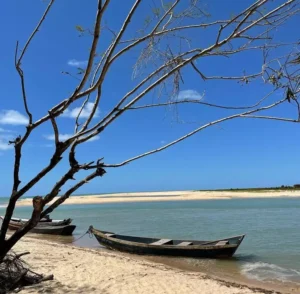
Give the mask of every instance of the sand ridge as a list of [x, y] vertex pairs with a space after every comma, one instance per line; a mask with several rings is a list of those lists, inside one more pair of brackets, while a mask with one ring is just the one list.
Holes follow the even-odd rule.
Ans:
[[[300, 191], [278, 190], [270, 190], [266, 191], [252, 192], [232, 191], [181, 191], [147, 192], [125, 193], [106, 194], [77, 196], [72, 196], [64, 202], [64, 205], [79, 204], [96, 204], [107, 203], [130, 202], [142, 202], [165, 201], [175, 201], [198, 200], [221, 199], [248, 198], [265, 198], [288, 197], [300, 197]], [[22, 198], [17, 202], [17, 206], [32, 206], [32, 198]], [[58, 198], [56, 197], [53, 201], [54, 201]]]

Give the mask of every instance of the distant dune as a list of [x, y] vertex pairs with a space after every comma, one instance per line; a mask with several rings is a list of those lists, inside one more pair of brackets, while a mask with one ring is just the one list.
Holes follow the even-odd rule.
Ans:
[[[232, 191], [228, 190], [224, 191], [182, 191], [148, 192], [123, 193], [94, 195], [72, 196], [64, 202], [65, 205], [78, 204], [92, 204], [126, 202], [142, 202], [165, 201], [175, 201], [198, 200], [221, 199], [248, 198], [264, 198], [287, 197], [300, 197], [300, 190], [271, 190], [266, 190], [252, 191], [236, 190]], [[31, 206], [32, 202], [31, 198], [26, 198], [18, 200], [17, 206]]]

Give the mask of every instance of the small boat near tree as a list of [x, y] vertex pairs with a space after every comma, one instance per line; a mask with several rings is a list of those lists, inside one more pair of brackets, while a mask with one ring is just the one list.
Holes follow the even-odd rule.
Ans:
[[[44, 234], [59, 235], [72, 235], [72, 234], [76, 227], [75, 225], [67, 225], [47, 226], [39, 226], [39, 225], [30, 230], [30, 233]], [[8, 226], [10, 230], [17, 230], [23, 227], [24, 223], [19, 223], [11, 221]]]
[[158, 255], [192, 257], [209, 258], [222, 258], [231, 257], [236, 251], [246, 235], [243, 235], [211, 241], [187, 240], [179, 240], [156, 238], [139, 237], [116, 234], [112, 232], [105, 231], [94, 229], [91, 225], [89, 230], [96, 238], [100, 244], [111, 249], [135, 254]]
[[[60, 220], [53, 220], [49, 219], [46, 221], [39, 222], [35, 227], [30, 230], [31, 233], [43, 234], [60, 235], [72, 235], [72, 234], [76, 227], [75, 225], [69, 225], [72, 221], [72, 219], [68, 218], [70, 219]], [[9, 223], [8, 228], [11, 230], [18, 230], [22, 228], [25, 224], [29, 220], [25, 219], [12, 218], [10, 222]], [[0, 219], [3, 220], [3, 216], [0, 216]]]
[[[41, 219], [37, 225], [38, 226], [58, 226], [67, 225], [71, 224], [72, 220], [71, 218], [66, 219], [62, 220], [53, 220], [49, 218], [45, 219]], [[11, 218], [11, 222], [24, 224], [29, 220], [27, 219], [15, 218]], [[2, 216], [0, 216], [0, 219], [2, 220], [5, 218]]]

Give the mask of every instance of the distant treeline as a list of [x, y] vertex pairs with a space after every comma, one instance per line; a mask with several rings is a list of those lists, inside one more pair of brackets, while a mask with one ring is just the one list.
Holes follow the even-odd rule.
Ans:
[[207, 190], [198, 190], [201, 191], [245, 191], [243, 192], [252, 191], [260, 191], [277, 190], [300, 190], [300, 184], [296, 184], [292, 186], [285, 185], [274, 187], [268, 187], [250, 188], [235, 188], [225, 189]]

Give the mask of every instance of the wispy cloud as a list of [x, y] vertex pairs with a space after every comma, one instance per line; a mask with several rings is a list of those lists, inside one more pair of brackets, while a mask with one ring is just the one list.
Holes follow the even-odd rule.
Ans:
[[7, 150], [8, 150], [13, 148], [13, 146], [8, 144], [8, 141], [12, 139], [13, 138], [11, 134], [3, 133], [2, 134], [0, 130], [0, 150], [4, 151]]
[[180, 100], [190, 99], [195, 100], [199, 100], [203, 99], [204, 95], [202, 95], [198, 92], [195, 90], [190, 89], [188, 90], [184, 90], [179, 92], [177, 99]]
[[160, 141], [161, 145], [165, 145], [166, 143], [166, 141], [164, 140], [162, 140]]
[[4, 150], [2, 151], [8, 150], [13, 148], [13, 146], [8, 144], [8, 142], [6, 142], [2, 139], [0, 137], [0, 150]]
[[87, 61], [82, 61], [74, 59], [72, 59], [68, 61], [68, 65], [70, 66], [77, 67], [83, 67], [87, 65]]
[[[59, 139], [60, 141], [64, 141], [72, 137], [75, 134], [59, 134]], [[54, 141], [55, 139], [55, 138], [54, 134], [49, 134], [51, 135], [44, 135], [44, 137], [48, 140], [50, 140]], [[91, 138], [86, 142], [89, 142], [96, 141], [100, 139], [100, 136], [95, 136]]]
[[[94, 103], [90, 102], [88, 102], [82, 110], [81, 113], [80, 112], [81, 109], [81, 107], [76, 107], [72, 109], [67, 109], [63, 112], [62, 117], [76, 118], [77, 117], [79, 113], [80, 113], [80, 115], [79, 118], [88, 118], [90, 115], [94, 106]], [[98, 107], [97, 107], [94, 117], [99, 117], [99, 115], [100, 111], [99, 111]]]
[[7, 125], [27, 125], [28, 123], [28, 118], [19, 112], [15, 110], [3, 110], [1, 111], [0, 112], [0, 124]]
[[100, 139], [100, 136], [97, 135], [93, 137], [88, 140], [87, 142], [91, 142], [96, 141]]
[[12, 133], [12, 131], [10, 130], [4, 129], [0, 127], [0, 133]]
[[[59, 134], [59, 139], [60, 141], [64, 141], [72, 137], [74, 135], [72, 134]], [[44, 137], [48, 140], [53, 140], [54, 142], [55, 138], [55, 135], [53, 134], [49, 134], [51, 135], [44, 135]]]

